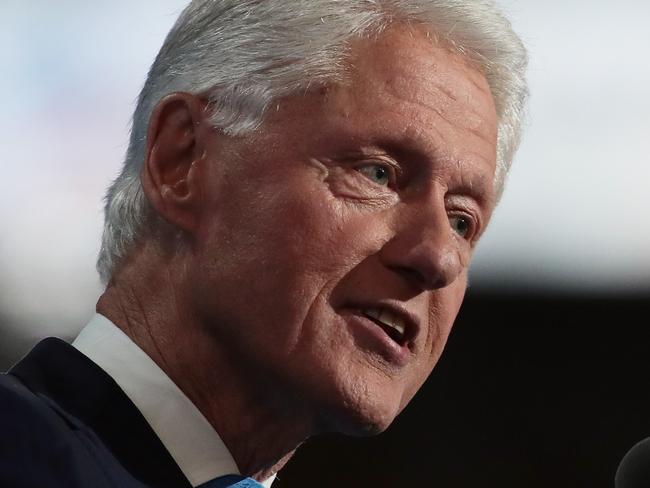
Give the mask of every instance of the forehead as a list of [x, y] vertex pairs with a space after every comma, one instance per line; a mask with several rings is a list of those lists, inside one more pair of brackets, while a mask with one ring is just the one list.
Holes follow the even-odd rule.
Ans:
[[402, 128], [389, 127], [394, 136], [409, 139], [414, 143], [423, 144], [436, 153], [439, 158], [447, 157], [458, 161], [465, 157], [464, 150], [480, 150], [489, 160], [496, 149], [497, 125], [495, 106], [489, 86], [483, 74], [459, 55], [435, 43], [424, 30], [414, 27], [395, 27], [386, 31], [376, 40], [362, 39], [355, 42], [351, 49], [350, 76], [348, 82], [331, 90], [329, 100], [332, 115], [347, 118], [366, 116], [366, 123], [374, 124], [377, 129], [387, 128], [389, 118], [399, 119]]
[[497, 130], [496, 111], [488, 84], [483, 74], [459, 55], [436, 43], [421, 28], [397, 26], [388, 29], [375, 39], [358, 39], [351, 44], [346, 80], [289, 97], [278, 104], [278, 109], [268, 115], [263, 133], [293, 151], [296, 156], [307, 150], [310, 157], [322, 155], [336, 148], [353, 150], [362, 147], [391, 148], [431, 163], [431, 167], [471, 168], [474, 177], [488, 181], [485, 186], [491, 185], [496, 164], [496, 144]]

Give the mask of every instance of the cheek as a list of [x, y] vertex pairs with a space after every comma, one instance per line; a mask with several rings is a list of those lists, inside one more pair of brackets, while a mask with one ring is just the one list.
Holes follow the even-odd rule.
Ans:
[[357, 207], [335, 197], [325, 188], [320, 188], [307, 194], [308, 198], [303, 195], [293, 195], [294, 199], [286, 199], [278, 213], [282, 213], [283, 247], [287, 255], [288, 265], [313, 274], [312, 278], [319, 282], [337, 280], [344, 276], [368, 256], [377, 252], [386, 240], [387, 230], [376, 213], [361, 210]]
[[[352, 222], [349, 214], [323, 191], [313, 187], [306, 190], [296, 182], [288, 181], [285, 185], [268, 188], [254, 201], [236, 210], [237, 218], [231, 218], [212, 233], [211, 240], [217, 249], [210, 250], [211, 266], [215, 275], [225, 276], [225, 294], [236, 294], [237, 289], [245, 291], [244, 296], [230, 297], [238, 302], [249, 301], [250, 313], [262, 314], [276, 322], [297, 324], [302, 321], [319, 295], [326, 294], [358, 261], [363, 253], [359, 246], [358, 223]], [[287, 191], [288, 188], [296, 188], [303, 191]], [[235, 214], [231, 212], [224, 212], [227, 216]]]
[[[331, 292], [348, 273], [369, 255], [377, 252], [383, 243], [384, 228], [376, 213], [361, 209], [335, 197], [324, 183], [311, 180], [287, 178], [284, 182], [248, 187], [246, 194], [233, 194], [212, 209], [219, 219], [213, 220], [201, 248], [202, 258], [196, 274], [207, 287], [197, 289], [204, 302], [232, 328], [239, 328], [236, 324], [249, 323], [255, 324], [247, 341], [274, 341], [280, 354], [284, 346], [300, 340], [299, 335], [307, 333], [302, 328], [313, 306], [319, 317], [328, 311], [327, 305]], [[238, 334], [249, 335], [241, 329]], [[258, 324], [264, 317], [263, 326]]]

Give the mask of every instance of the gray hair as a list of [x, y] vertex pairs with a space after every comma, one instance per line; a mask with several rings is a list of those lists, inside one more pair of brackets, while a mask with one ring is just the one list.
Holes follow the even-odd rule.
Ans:
[[153, 213], [141, 187], [140, 174], [145, 157], [146, 135], [150, 116], [157, 103], [167, 94], [178, 91], [200, 94], [208, 99], [212, 108], [211, 122], [226, 134], [234, 136], [246, 134], [260, 127], [266, 110], [273, 101], [316, 84], [338, 81], [344, 77], [348, 44], [353, 37], [376, 35], [392, 23], [400, 22], [424, 25], [438, 39], [473, 62], [485, 75], [495, 102], [498, 121], [497, 166], [495, 185], [500, 195], [519, 141], [527, 92], [525, 77], [527, 58], [524, 47], [507, 20], [490, 0], [194, 0], [185, 9], [169, 33], [149, 72], [134, 113], [129, 147], [122, 171], [109, 188], [105, 200], [105, 224], [97, 268], [103, 282], [107, 284], [115, 268], [145, 233], [146, 225]]

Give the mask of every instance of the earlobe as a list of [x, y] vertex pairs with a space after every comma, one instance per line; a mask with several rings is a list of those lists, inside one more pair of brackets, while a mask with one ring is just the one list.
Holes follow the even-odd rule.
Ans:
[[205, 150], [198, 135], [198, 127], [205, 119], [205, 102], [191, 94], [183, 93], [173, 93], [162, 99], [155, 108], [150, 118], [145, 157], [141, 178], [144, 192], [156, 212], [164, 219], [173, 225], [190, 233], [194, 233], [198, 215], [198, 204], [200, 200], [200, 186], [195, 175], [197, 167], [205, 157]]

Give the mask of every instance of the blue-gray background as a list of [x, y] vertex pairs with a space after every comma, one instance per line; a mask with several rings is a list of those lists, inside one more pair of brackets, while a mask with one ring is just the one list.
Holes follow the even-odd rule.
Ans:
[[[473, 480], [474, 486], [536, 486], [522, 464], [534, 458], [547, 463], [547, 468], [532, 466], [531, 473], [581, 466], [580, 454], [611, 471], [622, 448], [635, 438], [650, 435], [650, 425], [630, 425], [614, 451], [613, 429], [593, 435], [592, 450], [577, 443], [592, 427], [542, 442], [539, 438], [556, 424], [566, 429], [588, 418], [612, 426], [604, 410], [589, 417], [590, 405], [609, 399], [621, 408], [636, 399], [630, 410], [650, 407], [650, 399], [623, 395], [616, 385], [650, 392], [648, 363], [624, 361], [650, 339], [650, 220], [650, 2], [643, 0], [608, 1], [509, 0], [500, 2], [530, 50], [531, 101], [526, 133], [503, 199], [475, 258], [469, 304], [441, 365], [436, 391], [481, 403], [462, 386], [473, 377], [472, 391], [500, 391], [501, 403], [492, 403], [495, 414], [483, 423], [503, 422], [503, 435], [496, 439], [459, 416], [463, 408], [436, 398], [435, 406], [453, 417], [446, 423], [461, 433], [478, 432], [486, 448], [475, 456], [496, 469], [517, 463], [521, 477], [502, 477], [501, 485]], [[125, 151], [133, 103], [162, 40], [186, 1], [182, 0], [94, 1], [0, 0], [0, 149], [0, 370], [21, 354], [37, 339], [51, 334], [71, 338], [90, 316], [101, 289], [94, 268], [102, 222], [101, 199], [105, 188], [118, 171]], [[512, 420], [524, 410], [515, 405], [522, 397], [540, 407], [517, 424]], [[569, 418], [559, 395], [567, 395], [580, 405]], [[582, 486], [577, 473], [569, 484], [549, 478], [545, 486]], [[487, 370], [506, 381], [502, 391], [485, 376]], [[521, 446], [513, 438], [523, 429], [529, 440]], [[496, 450], [494, 445], [513, 445], [513, 452]], [[566, 450], [551, 453], [555, 441]], [[440, 385], [449, 376], [450, 391]], [[483, 353], [488, 364], [476, 363]], [[454, 448], [454, 434], [445, 441]], [[479, 345], [494, 347], [494, 355]]]
[[[568, 291], [630, 291], [650, 288], [650, 127], [650, 3], [643, 0], [563, 1], [510, 0], [501, 3], [530, 50], [531, 104], [527, 130], [504, 197], [475, 258], [473, 287]], [[101, 197], [110, 180], [117, 174], [126, 146], [130, 116], [148, 68], [163, 39], [185, 2], [181, 0], [97, 1], [3, 0], [0, 4], [0, 92], [3, 98], [0, 119], [1, 174], [0, 196], [0, 313], [11, 327], [20, 327], [21, 333], [37, 336], [53, 333], [72, 335], [90, 314], [100, 289], [94, 268], [102, 222]]]

